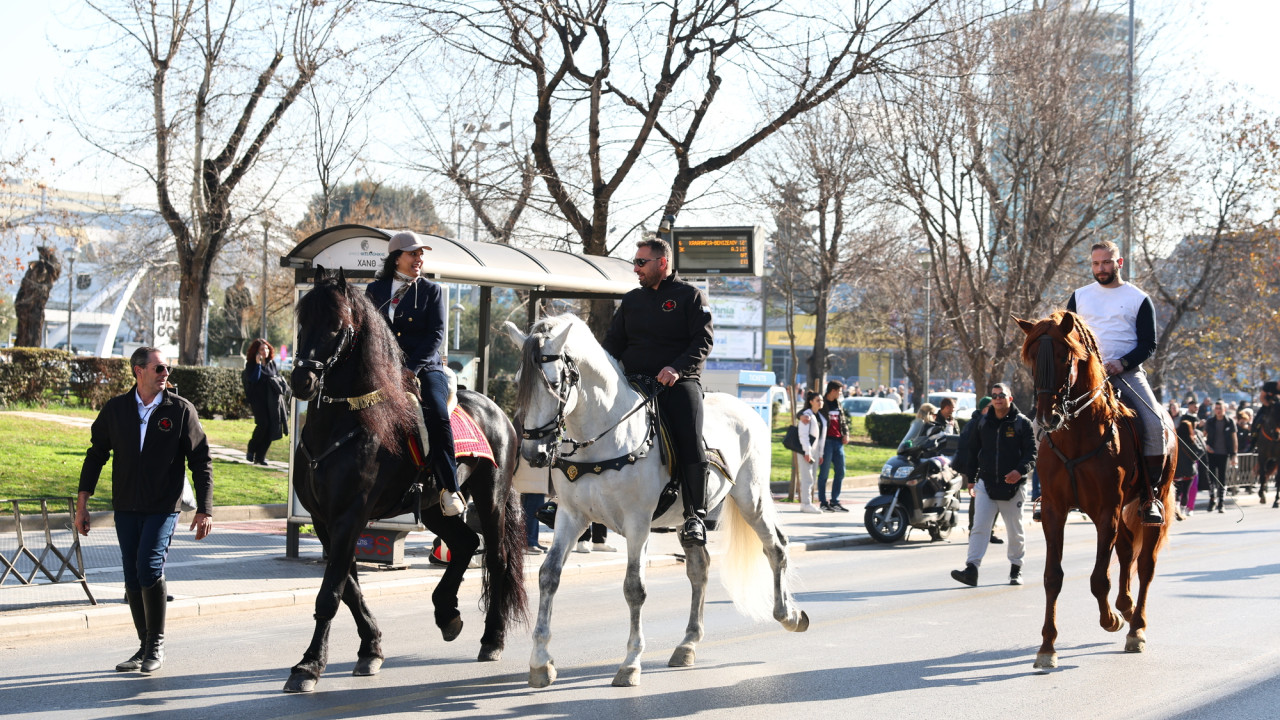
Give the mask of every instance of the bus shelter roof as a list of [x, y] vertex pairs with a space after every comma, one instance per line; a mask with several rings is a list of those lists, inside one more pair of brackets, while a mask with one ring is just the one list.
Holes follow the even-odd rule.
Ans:
[[[422, 233], [415, 233], [431, 249], [424, 252], [423, 273], [444, 282], [533, 290], [549, 296], [601, 295], [619, 296], [639, 286], [631, 264], [617, 258], [584, 255], [552, 250], [524, 248], [504, 244], [466, 241]], [[299, 284], [311, 279], [314, 267], [343, 268], [348, 278], [372, 277], [382, 267], [390, 237], [397, 232], [362, 225], [348, 224], [327, 228], [303, 240], [281, 259], [281, 266], [295, 269]]]

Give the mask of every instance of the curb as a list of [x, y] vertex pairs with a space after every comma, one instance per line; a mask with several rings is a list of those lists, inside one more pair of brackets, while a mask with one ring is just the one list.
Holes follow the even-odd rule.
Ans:
[[[98, 606], [80, 610], [0, 617], [0, 641], [132, 626], [132, 618], [127, 606], [119, 603], [104, 603]], [[244, 611], [314, 604], [318, 588], [300, 588], [292, 590], [210, 596], [201, 598], [180, 598], [168, 603], [167, 616], [172, 619], [209, 616]], [[430, 592], [440, 580], [439, 575], [433, 574], [428, 576], [372, 582], [361, 581], [361, 589], [366, 597], [392, 596], [416, 592]], [[869, 544], [875, 542], [869, 537], [849, 535], [788, 544], [790, 550], [799, 552], [814, 551]], [[602, 561], [565, 564], [562, 574], [588, 575], [627, 565], [625, 556]], [[682, 556], [662, 554], [648, 556], [647, 568], [665, 567], [684, 563]], [[541, 563], [525, 568], [525, 577], [537, 578]]]

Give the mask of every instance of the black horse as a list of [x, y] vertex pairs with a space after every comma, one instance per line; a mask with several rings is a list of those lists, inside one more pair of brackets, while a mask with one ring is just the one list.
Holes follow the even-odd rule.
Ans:
[[[375, 675], [383, 664], [379, 630], [362, 595], [353, 558], [358, 538], [370, 520], [393, 517], [421, 504], [422, 523], [447, 544], [452, 558], [432, 596], [436, 623], [447, 642], [457, 638], [462, 629], [457, 593], [469, 562], [480, 542], [461, 517], [443, 516], [436, 491], [416, 492], [419, 471], [408, 450], [408, 437], [417, 430], [417, 392], [413, 377], [401, 364], [401, 353], [391, 332], [361, 288], [348, 285], [341, 271], [329, 274], [318, 267], [313, 289], [300, 299], [297, 309], [299, 333], [291, 384], [296, 398], [310, 402], [305, 425], [299, 434], [293, 482], [299, 501], [310, 513], [328, 559], [315, 607], [316, 625], [312, 641], [284, 687], [285, 692], [312, 692], [326, 666], [329, 629], [341, 600], [352, 611], [361, 641], [354, 675]], [[494, 459], [459, 458], [458, 477], [462, 492], [475, 502], [485, 540], [483, 603], [487, 608], [479, 661], [499, 660], [508, 628], [526, 617], [527, 600], [523, 583], [524, 520], [518, 496], [511, 483], [517, 449], [515, 429], [501, 410], [485, 396], [462, 389], [457, 402], [477, 422], [491, 445]]]

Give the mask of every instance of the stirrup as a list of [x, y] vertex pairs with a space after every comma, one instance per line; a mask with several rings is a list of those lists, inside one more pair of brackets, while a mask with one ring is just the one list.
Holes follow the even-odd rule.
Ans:
[[465, 510], [466, 505], [462, 498], [460, 493], [445, 490], [441, 490], [440, 497], [440, 505], [443, 515], [447, 517], [458, 516]]
[[681, 544], [686, 547], [695, 546], [705, 546], [706, 542], [706, 531], [705, 522], [700, 518], [695, 515], [685, 519], [684, 523], [678, 535]]
[[1142, 508], [1142, 521], [1144, 526], [1163, 526], [1165, 522], [1162, 503], [1158, 500], [1154, 500], [1149, 504]]

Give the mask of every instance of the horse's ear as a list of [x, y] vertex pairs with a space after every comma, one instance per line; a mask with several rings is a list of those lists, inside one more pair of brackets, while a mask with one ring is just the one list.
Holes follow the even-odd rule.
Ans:
[[523, 346], [528, 336], [519, 329], [515, 324], [508, 320], [503, 323], [503, 329], [511, 339], [515, 342], [517, 346]]
[[1035, 327], [1035, 323], [1034, 323], [1018, 318], [1015, 315], [1014, 319], [1024, 333], [1029, 335]]
[[325, 267], [316, 265], [313, 280], [314, 285], [318, 285], [326, 278], [326, 272]]
[[347, 285], [344, 268], [340, 267], [337, 270], [336, 275], [339, 285], [345, 289]]
[[1074, 329], [1076, 318], [1076, 314], [1069, 312], [1064, 313], [1062, 321], [1059, 323], [1059, 327], [1064, 337], [1069, 336]]

